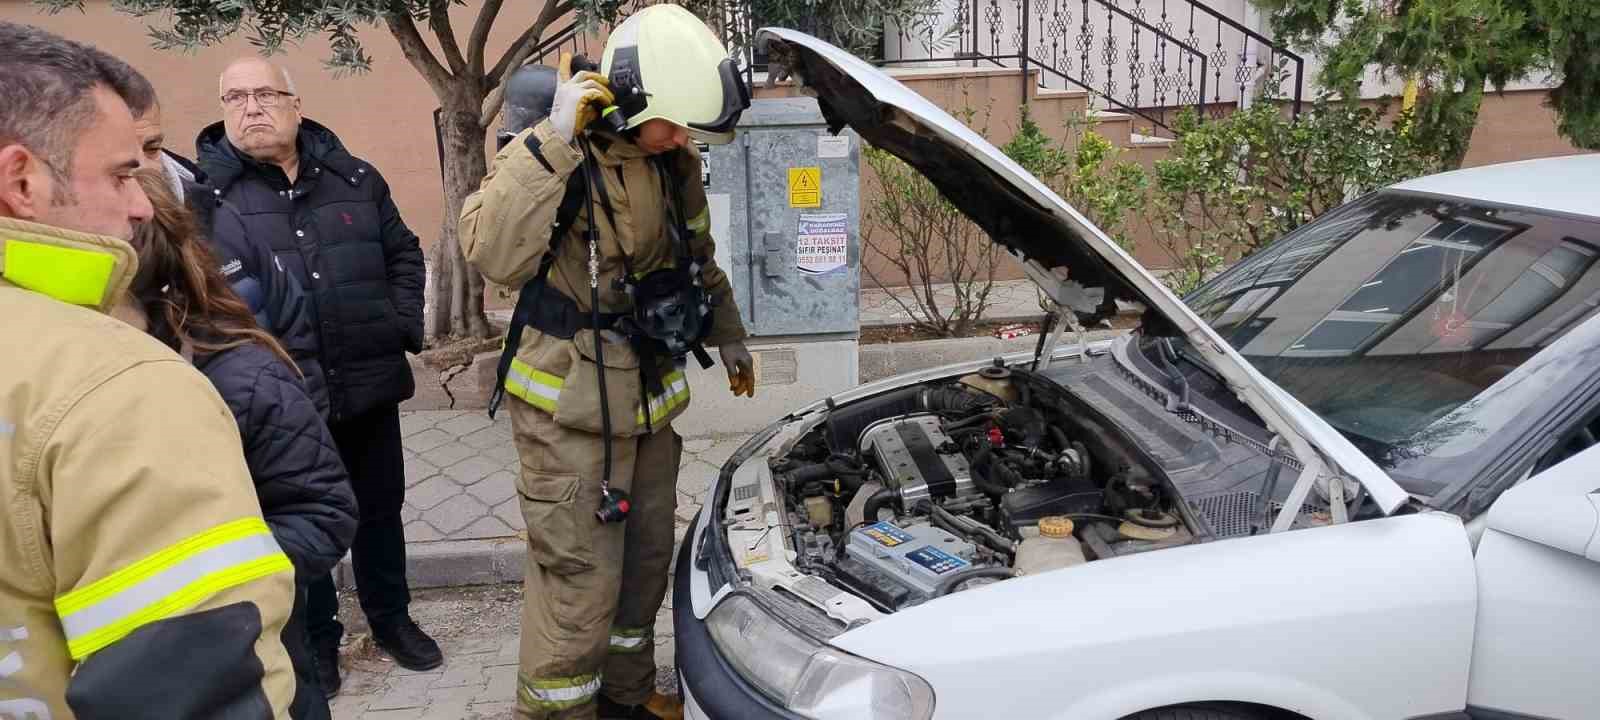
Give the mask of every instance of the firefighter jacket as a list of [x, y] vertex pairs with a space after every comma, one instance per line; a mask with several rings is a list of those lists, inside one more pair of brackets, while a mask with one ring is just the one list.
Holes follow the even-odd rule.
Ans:
[[293, 603], [293, 570], [265, 524], [242, 454], [238, 430], [227, 407], [201, 374], [157, 340], [106, 314], [124, 295], [138, 264], [132, 247], [119, 240], [0, 218], [0, 412], [0, 632], [0, 718], [285, 718], [295, 681], [279, 637]]
[[[590, 221], [598, 222], [598, 282], [602, 314], [631, 312], [630, 296], [614, 284], [631, 267], [636, 277], [674, 265], [675, 253], [669, 232], [669, 196], [663, 175], [642, 149], [620, 137], [592, 135], [595, 162], [606, 191], [595, 198], [608, 197], [612, 212], [582, 210], [555, 252], [548, 285], [575, 302], [586, 318], [590, 310], [589, 248], [584, 236]], [[482, 187], [465, 201], [460, 224], [460, 240], [468, 262], [494, 283], [519, 288], [537, 275], [541, 260], [550, 249], [551, 232], [570, 174], [581, 171], [579, 149], [558, 136], [545, 121], [519, 134], [498, 153]], [[505, 384], [505, 391], [553, 415], [559, 425], [590, 432], [601, 432], [593, 329], [582, 329], [567, 341], [530, 327], [525, 329]], [[632, 436], [661, 429], [688, 407], [689, 391], [682, 367], [664, 358], [655, 365], [662, 370], [661, 394], [645, 393], [636, 353], [618, 333], [601, 332], [613, 436]], [[709, 210], [700, 177], [700, 155], [691, 147], [669, 155], [671, 177], [680, 187], [690, 255], [702, 260], [701, 281], [716, 305], [704, 346], [741, 341], [746, 336], [727, 276], [714, 262], [714, 243], [709, 231]]]

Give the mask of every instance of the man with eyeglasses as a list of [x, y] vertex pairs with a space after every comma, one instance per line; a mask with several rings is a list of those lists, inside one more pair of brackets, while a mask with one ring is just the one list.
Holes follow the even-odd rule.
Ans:
[[[298, 365], [305, 388], [325, 421], [330, 417], [324, 372], [320, 364], [310, 301], [294, 276], [284, 269], [265, 240], [252, 236], [235, 207], [222, 199], [220, 191], [210, 187], [196, 163], [167, 148], [159, 98], [133, 120], [140, 139], [140, 167], [158, 171], [164, 175], [177, 196], [183, 199], [195, 218], [218, 267], [234, 291], [244, 300], [260, 326], [278, 338]], [[136, 74], [139, 81], [149, 87], [148, 79]]]
[[[440, 647], [410, 618], [402, 516], [405, 485], [398, 405], [414, 393], [414, 381], [404, 353], [422, 351], [423, 257], [417, 238], [406, 226], [378, 169], [351, 154], [332, 130], [301, 116], [301, 100], [287, 71], [259, 58], [243, 58], [228, 65], [218, 80], [222, 121], [203, 129], [197, 140], [198, 165], [210, 184], [238, 210], [251, 236], [264, 239], [311, 298], [330, 403], [329, 427], [349, 473], [361, 519], [352, 550], [358, 595], [376, 643], [405, 668], [426, 671], [443, 663]], [[338, 647], [344, 629], [337, 619], [338, 602], [331, 575], [309, 580], [306, 623], [320, 684], [330, 697], [339, 691]]]

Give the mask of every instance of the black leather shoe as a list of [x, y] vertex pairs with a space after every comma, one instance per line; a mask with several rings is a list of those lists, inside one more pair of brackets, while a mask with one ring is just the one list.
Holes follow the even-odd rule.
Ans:
[[391, 625], [373, 627], [373, 638], [377, 645], [391, 656], [401, 667], [415, 671], [424, 671], [439, 667], [443, 662], [443, 655], [437, 643], [429, 636], [410, 618], [406, 617], [400, 621]]
[[331, 699], [337, 695], [341, 686], [341, 678], [338, 665], [339, 654], [337, 643], [315, 647], [314, 651], [315, 657], [315, 678], [317, 683], [327, 699]]

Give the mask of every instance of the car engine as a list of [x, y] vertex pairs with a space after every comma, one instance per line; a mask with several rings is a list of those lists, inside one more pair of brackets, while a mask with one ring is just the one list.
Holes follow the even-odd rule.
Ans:
[[1164, 486], [1118, 449], [1109, 432], [1073, 409], [1071, 399], [1058, 385], [998, 365], [949, 383], [914, 386], [834, 409], [826, 420], [770, 465], [792, 527], [797, 569], [832, 581], [887, 613], [979, 584], [1048, 571], [1113, 556], [1187, 543], [1194, 539]]

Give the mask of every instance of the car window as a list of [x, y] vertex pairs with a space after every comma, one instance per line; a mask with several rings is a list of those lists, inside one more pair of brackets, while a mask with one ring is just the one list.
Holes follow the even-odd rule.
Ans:
[[[1598, 313], [1600, 297], [1600, 221], [1478, 202], [1389, 191], [1374, 193], [1320, 218], [1241, 262], [1187, 297], [1186, 301], [1252, 364], [1345, 434], [1391, 471], [1419, 458], [1442, 460], [1469, 456], [1495, 444], [1487, 439], [1529, 423], [1526, 412], [1566, 393], [1594, 372], [1592, 349], [1600, 349], [1600, 324], [1541, 363], [1527, 364]], [[1516, 373], [1523, 366], [1542, 368], [1536, 373]]]

